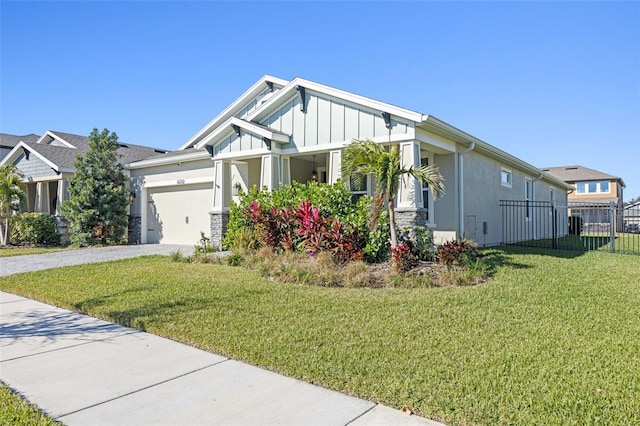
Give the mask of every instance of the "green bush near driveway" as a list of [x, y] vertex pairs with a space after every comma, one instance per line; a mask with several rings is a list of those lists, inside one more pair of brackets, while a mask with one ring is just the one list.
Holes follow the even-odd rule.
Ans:
[[162, 257], [150, 257], [49, 270], [0, 278], [0, 289], [142, 329], [259, 366], [397, 408], [408, 405], [415, 413], [450, 424], [640, 424], [640, 286], [637, 279], [638, 258], [634, 256], [512, 248], [484, 250], [485, 259], [497, 267], [492, 282], [470, 287], [388, 289], [336, 288], [283, 284], [267, 280], [243, 268], [209, 264], [169, 263]]
[[11, 224], [11, 241], [15, 243], [44, 244], [42, 245], [58, 245], [60, 242], [60, 236], [56, 230], [55, 217], [41, 213], [22, 213], [15, 216], [12, 216], [10, 220]]

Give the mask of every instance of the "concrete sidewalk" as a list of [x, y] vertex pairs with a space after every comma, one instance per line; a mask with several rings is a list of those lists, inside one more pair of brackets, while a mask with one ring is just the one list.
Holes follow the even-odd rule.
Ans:
[[143, 245], [111, 246], [54, 252], [50, 253], [29, 255], [0, 258], [0, 276], [5, 276], [17, 273], [34, 271], [58, 267], [115, 260], [150, 255], [169, 255], [173, 252], [180, 250], [183, 255], [189, 255], [193, 253], [195, 246], [175, 245], [145, 244]]
[[56, 419], [68, 425], [202, 425], [440, 425], [431, 421], [284, 376], [156, 336], [6, 293], [0, 291], [0, 379]]

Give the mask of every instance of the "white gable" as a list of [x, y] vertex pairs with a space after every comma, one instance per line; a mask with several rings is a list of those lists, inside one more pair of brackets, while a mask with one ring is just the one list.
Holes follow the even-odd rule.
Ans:
[[[283, 100], [282, 106], [269, 116], [259, 123], [277, 131], [292, 135], [292, 141], [287, 145], [282, 145], [282, 149], [293, 148], [310, 147], [315, 145], [336, 144], [350, 142], [354, 139], [364, 139], [383, 138], [389, 135], [389, 130], [386, 126], [382, 115], [382, 111], [378, 111], [316, 92], [306, 91], [305, 98], [305, 111], [301, 111], [299, 95], [295, 95]], [[391, 118], [391, 134], [405, 134], [414, 126], [412, 122]]]

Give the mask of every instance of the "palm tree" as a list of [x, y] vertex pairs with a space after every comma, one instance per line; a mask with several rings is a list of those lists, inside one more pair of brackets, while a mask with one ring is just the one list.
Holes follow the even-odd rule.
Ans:
[[23, 175], [14, 164], [6, 164], [0, 167], [0, 217], [4, 218], [4, 224], [0, 220], [0, 245], [7, 245], [9, 242], [9, 221], [12, 211], [16, 211], [20, 204], [25, 198], [25, 193], [22, 185]]
[[350, 179], [357, 187], [367, 174], [372, 174], [376, 181], [376, 192], [374, 196], [369, 224], [370, 228], [374, 229], [378, 222], [383, 207], [386, 200], [389, 217], [391, 246], [394, 247], [398, 244], [395, 226], [394, 202], [397, 195], [401, 179], [405, 177], [413, 177], [421, 181], [424, 185], [428, 185], [434, 199], [442, 197], [444, 193], [444, 179], [436, 166], [431, 165], [418, 168], [410, 167], [401, 167], [399, 146], [393, 145], [388, 150], [381, 145], [370, 140], [356, 140], [346, 147], [342, 156], [342, 172], [343, 180]]

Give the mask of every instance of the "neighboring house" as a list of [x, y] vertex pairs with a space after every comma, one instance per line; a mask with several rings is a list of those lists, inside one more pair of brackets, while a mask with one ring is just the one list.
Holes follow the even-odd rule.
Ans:
[[[59, 207], [61, 202], [69, 198], [68, 183], [75, 170], [73, 165], [77, 155], [84, 155], [88, 150], [89, 139], [87, 137], [55, 131], [48, 131], [41, 136], [32, 135], [22, 136], [16, 136], [4, 134], [0, 134], [0, 145], [13, 147], [0, 161], [0, 165], [11, 163], [15, 164], [25, 177], [26, 201], [23, 210], [27, 212], [40, 212], [59, 216]], [[143, 159], [167, 151], [131, 144], [121, 143], [117, 152], [123, 164]]]
[[624, 206], [624, 211], [623, 213], [625, 232], [636, 233], [640, 233], [640, 201], [635, 201], [637, 202], [630, 203]]
[[22, 136], [11, 135], [9, 134], [0, 133], [0, 161], [2, 161], [8, 154], [18, 143], [22, 141], [27, 142], [35, 142], [41, 137], [34, 134], [30, 134]]
[[616, 204], [623, 203], [623, 189], [626, 187], [622, 178], [611, 175], [578, 165], [573, 166], [551, 167], [541, 169], [545, 172], [565, 182], [573, 187], [573, 191], [569, 193], [568, 202], [600, 203], [608, 203], [612, 201]]
[[[355, 139], [369, 139], [384, 145], [399, 144], [403, 166], [418, 167], [423, 164], [437, 164], [446, 180], [446, 196], [433, 202], [428, 190], [413, 178], [403, 180], [397, 199], [397, 217], [399, 226], [424, 225], [431, 227], [437, 242], [466, 236], [484, 245], [500, 244], [502, 233], [500, 200], [507, 199], [566, 202], [567, 184], [531, 165], [436, 118], [299, 78], [289, 81], [266, 75], [174, 152], [124, 165], [130, 171], [132, 190], [137, 196], [130, 213], [140, 219], [135, 233], [141, 242], [196, 244], [202, 231], [218, 245], [226, 229], [231, 203], [238, 201], [238, 189], [246, 190], [253, 185], [274, 190], [293, 181], [306, 182], [315, 178], [321, 182], [334, 183], [341, 177], [341, 157], [343, 148]], [[369, 178], [361, 188], [352, 188], [354, 194], [373, 194], [375, 183]]]
[[[610, 224], [614, 222], [616, 216], [621, 217], [623, 213], [623, 189], [626, 187], [622, 178], [578, 165], [568, 166], [543, 168], [542, 170], [570, 185], [573, 189], [568, 196], [569, 207], [568, 212], [569, 216], [580, 216], [583, 221], [583, 231], [600, 232], [598, 231], [609, 232]], [[623, 221], [617, 220], [616, 230], [622, 232], [624, 228]], [[613, 201], [616, 214], [612, 215], [610, 205]]]

